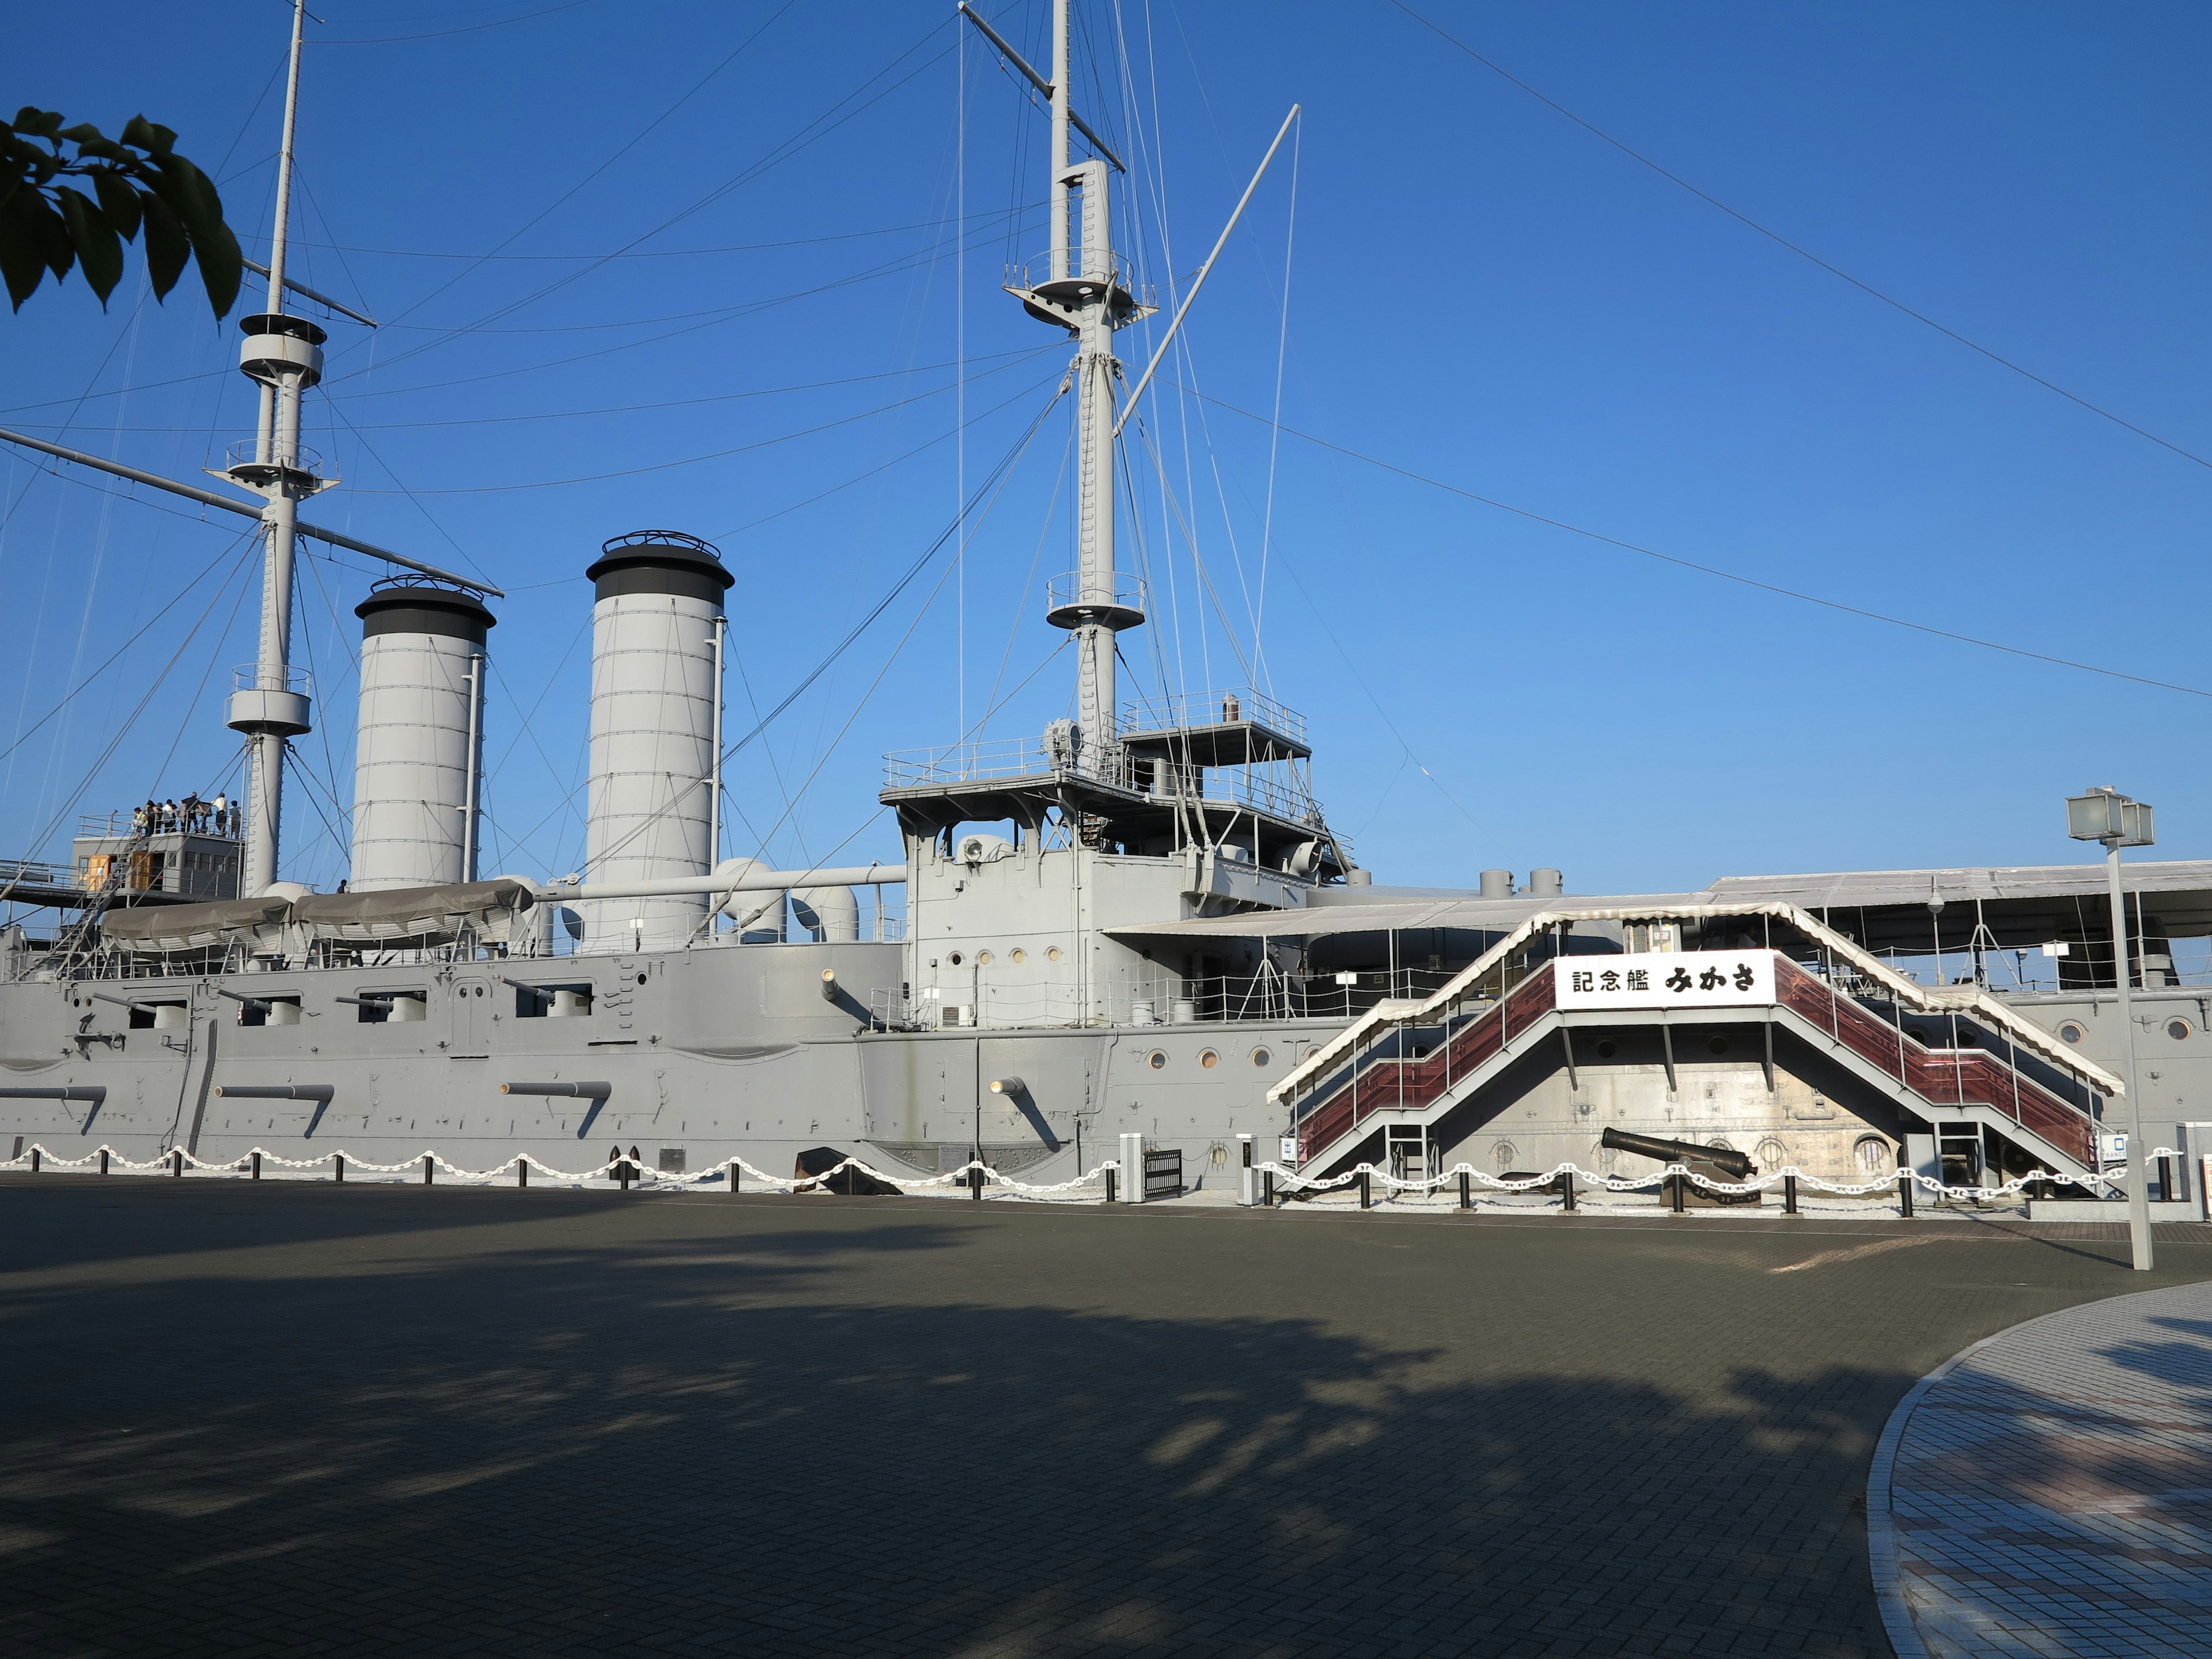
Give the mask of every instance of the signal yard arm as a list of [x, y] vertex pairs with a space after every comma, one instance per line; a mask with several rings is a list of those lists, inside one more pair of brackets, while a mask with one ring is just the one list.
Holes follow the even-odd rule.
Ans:
[[[0, 440], [93, 468], [255, 520], [263, 519], [263, 508], [100, 458], [5, 429], [0, 429]], [[482, 580], [467, 578], [337, 532], [300, 521], [297, 533], [392, 563], [455, 586], [494, 597], [506, 597], [501, 590]]]

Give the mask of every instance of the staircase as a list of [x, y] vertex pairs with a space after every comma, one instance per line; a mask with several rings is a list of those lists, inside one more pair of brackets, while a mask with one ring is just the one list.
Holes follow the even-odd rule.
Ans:
[[[1816, 935], [1832, 963], [1881, 993], [1897, 1016], [1893, 1021], [1779, 951], [1772, 951], [1772, 1003], [1681, 1010], [1706, 1021], [1755, 1020], [1778, 1028], [1832, 1058], [1918, 1118], [1984, 1121], [2063, 1174], [2094, 1174], [2097, 1120], [2086, 1107], [2119, 1091], [2118, 1082], [1978, 989], [1922, 987], [1905, 980], [1802, 913], [1790, 910], [1791, 926]], [[1352, 1156], [1386, 1113], [1395, 1125], [1434, 1122], [1569, 1023], [1593, 1024], [1593, 1015], [1559, 1010], [1554, 978], [1568, 961], [1584, 965], [1606, 958], [1583, 957], [1536, 962], [1497, 1000], [1474, 988], [1503, 983], [1515, 956], [1544, 925], [1577, 917], [1565, 909], [1534, 920], [1424, 1004], [1377, 1009], [1318, 1052], [1270, 1092], [1270, 1100], [1290, 1107], [1303, 1164], [1325, 1167]], [[1982, 1037], [1988, 1045], [1928, 1046], [1903, 1027], [1905, 1013], [1944, 1015], [1954, 1031]], [[1673, 1009], [1656, 1007], [1608, 1010], [1601, 1023], [1622, 1025], [1664, 1024]], [[2022, 1068], [2023, 1054], [2046, 1075], [2062, 1078], [2081, 1098], [2069, 1099]]]

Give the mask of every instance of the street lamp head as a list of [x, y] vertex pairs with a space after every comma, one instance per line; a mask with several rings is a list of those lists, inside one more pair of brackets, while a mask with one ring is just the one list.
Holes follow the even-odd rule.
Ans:
[[2069, 835], [2077, 840], [2102, 842], [2109, 848], [2153, 845], [2154, 841], [2153, 809], [2149, 805], [2136, 801], [2109, 786], [2100, 786], [2067, 800]]

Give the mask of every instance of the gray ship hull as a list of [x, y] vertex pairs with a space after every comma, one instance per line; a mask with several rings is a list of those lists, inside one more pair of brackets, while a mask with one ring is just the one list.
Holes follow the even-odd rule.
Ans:
[[[696, 1173], [736, 1156], [769, 1174], [788, 1175], [801, 1152], [828, 1146], [911, 1179], [964, 1164], [978, 1143], [993, 1166], [1035, 1183], [1069, 1181], [1112, 1156], [1115, 1136], [1134, 1129], [1182, 1152], [1191, 1182], [1229, 1179], [1239, 1132], [1267, 1140], [1282, 1119], [1264, 1097], [1297, 1056], [1341, 1022], [1296, 1020], [1110, 1028], [913, 1031], [874, 1030], [867, 1011], [899, 991], [903, 951], [897, 944], [801, 943], [590, 957], [70, 981], [20, 981], [0, 988], [0, 1146], [77, 1156], [103, 1145], [138, 1161], [179, 1149], [210, 1164], [241, 1159], [254, 1149], [298, 1160], [342, 1151], [357, 1163], [396, 1164], [432, 1151], [463, 1169], [489, 1170], [526, 1152], [555, 1170], [586, 1170], [635, 1146], [646, 1167]], [[549, 1018], [514, 982], [588, 988], [589, 1014]], [[252, 1024], [244, 998], [297, 997], [297, 1024]], [[370, 1022], [361, 1013], [383, 994], [421, 998], [421, 1018]], [[603, 1085], [582, 1095], [523, 1092], [532, 1085]], [[287, 1087], [298, 1099], [235, 1093]]]

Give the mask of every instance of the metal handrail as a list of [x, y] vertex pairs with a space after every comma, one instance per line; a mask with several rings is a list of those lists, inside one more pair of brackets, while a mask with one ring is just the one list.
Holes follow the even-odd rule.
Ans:
[[1273, 698], [1246, 686], [1225, 688], [1137, 699], [1122, 705], [1122, 730], [1129, 733], [1171, 732], [1248, 720], [1304, 744], [1308, 738], [1305, 717]]

